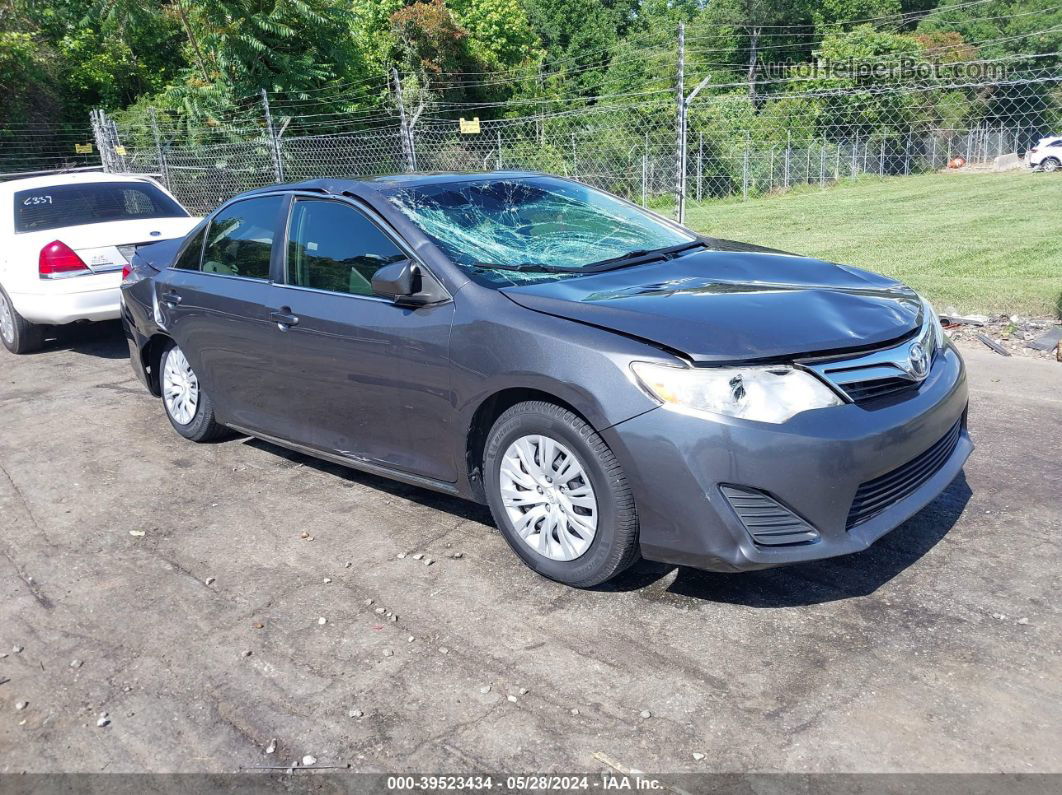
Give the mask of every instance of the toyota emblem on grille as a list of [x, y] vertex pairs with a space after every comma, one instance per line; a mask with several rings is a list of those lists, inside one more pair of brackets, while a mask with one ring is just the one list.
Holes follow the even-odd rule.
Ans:
[[909, 348], [908, 365], [908, 372], [914, 377], [921, 380], [927, 375], [929, 367], [929, 356], [922, 344], [918, 342], [914, 342]]

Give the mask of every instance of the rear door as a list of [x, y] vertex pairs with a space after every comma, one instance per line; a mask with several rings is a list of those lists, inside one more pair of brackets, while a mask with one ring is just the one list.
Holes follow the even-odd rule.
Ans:
[[345, 201], [300, 197], [291, 206], [285, 254], [285, 280], [275, 288], [275, 309], [297, 322], [277, 326], [273, 348], [284, 383], [286, 438], [309, 447], [451, 483], [457, 479], [451, 439], [453, 416], [450, 381], [449, 338], [454, 309], [452, 302], [416, 308], [400, 306], [372, 294], [371, 277], [383, 265], [410, 257], [410, 251], [366, 208], [358, 208]]
[[156, 280], [156, 298], [164, 325], [184, 352], [214, 403], [219, 420], [253, 430], [276, 433], [284, 406], [276, 376], [274, 350], [277, 334], [277, 324], [270, 318], [271, 274], [276, 230], [281, 228], [289, 196], [278, 194], [238, 200], [217, 213], [174, 265], [162, 273]]

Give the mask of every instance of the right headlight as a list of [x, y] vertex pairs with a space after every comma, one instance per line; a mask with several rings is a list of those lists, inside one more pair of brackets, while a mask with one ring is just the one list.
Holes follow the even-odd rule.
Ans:
[[923, 325], [927, 330], [929, 334], [932, 346], [931, 353], [935, 353], [943, 348], [948, 338], [944, 333], [939, 317], [930, 302], [922, 297], [923, 319]]
[[746, 419], [772, 423], [782, 423], [799, 413], [813, 409], [842, 405], [843, 401], [824, 383], [808, 372], [788, 365], [698, 368], [677, 367], [645, 362], [633, 362], [631, 367], [640, 384], [667, 408], [690, 413], [721, 414]]

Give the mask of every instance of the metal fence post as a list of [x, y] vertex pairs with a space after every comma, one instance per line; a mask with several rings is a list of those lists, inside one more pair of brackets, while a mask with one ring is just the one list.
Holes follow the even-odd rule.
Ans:
[[501, 131], [500, 128], [496, 130], [497, 154], [497, 169], [501, 171], [503, 167], [502, 148], [502, 142]]
[[699, 132], [699, 136], [698, 159], [697, 164], [696, 187], [696, 196], [698, 201], [702, 200], [703, 159], [704, 140], [703, 132]]
[[93, 108], [90, 112], [90, 121], [96, 146], [99, 153], [103, 170], [107, 173], [111, 171], [106, 143], [99, 117], [100, 110]]
[[647, 206], [647, 165], [648, 157], [647, 153], [643, 153], [641, 160], [641, 195], [642, 199], [641, 204], [643, 208]]
[[412, 149], [412, 139], [410, 135], [405, 110], [401, 82], [397, 68], [392, 67], [393, 88], [395, 96], [395, 100], [399, 114], [400, 134], [402, 151], [407, 171], [415, 171], [415, 161]]
[[784, 163], [783, 188], [788, 189], [789, 185], [791, 148], [791, 132], [787, 131], [787, 140]]
[[678, 56], [676, 98], [677, 102], [676, 115], [676, 181], [675, 186], [676, 208], [676, 216], [679, 223], [684, 223], [685, 207], [685, 181], [686, 163], [685, 140], [685, 112], [686, 108], [684, 84], [685, 60], [685, 32], [684, 23], [680, 21], [678, 31]]
[[744, 201], [748, 200], [749, 183], [750, 137], [746, 130], [743, 158], [742, 196]]
[[263, 88], [261, 92], [267, 135], [268, 135], [272, 159], [274, 176], [274, 180], [277, 184], [283, 182], [283, 171], [278, 141], [274, 131], [271, 113], [266, 90]]
[[160, 176], [164, 186], [171, 191], [171, 185], [168, 166], [157, 121], [157, 113], [155, 107], [149, 108], [149, 115], [156, 148], [156, 152]]

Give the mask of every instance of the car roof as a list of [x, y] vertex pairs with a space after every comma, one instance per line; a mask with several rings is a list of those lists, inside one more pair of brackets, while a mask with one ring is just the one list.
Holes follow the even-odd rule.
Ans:
[[407, 187], [419, 187], [427, 185], [479, 181], [486, 179], [519, 179], [546, 176], [540, 172], [520, 171], [492, 171], [488, 172], [420, 172], [338, 179], [324, 178], [292, 183], [270, 185], [240, 194], [240, 198], [259, 194], [280, 191], [299, 190], [338, 195], [345, 194], [360, 195], [369, 191], [376, 192]]
[[142, 175], [105, 173], [101, 172], [78, 172], [74, 173], [60, 173], [0, 182], [0, 193], [11, 193], [24, 190], [64, 185], [138, 181], [143, 182], [153, 182], [148, 178]]

